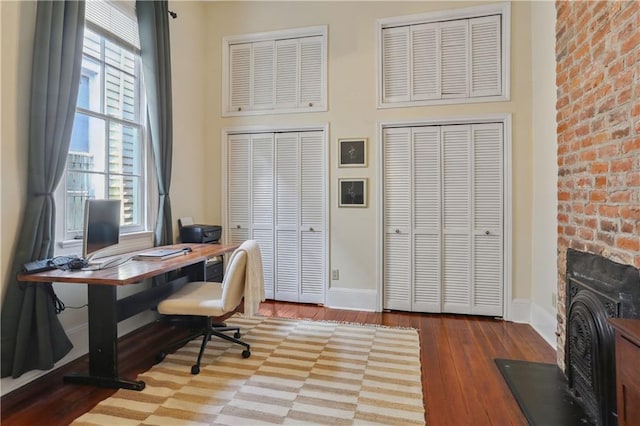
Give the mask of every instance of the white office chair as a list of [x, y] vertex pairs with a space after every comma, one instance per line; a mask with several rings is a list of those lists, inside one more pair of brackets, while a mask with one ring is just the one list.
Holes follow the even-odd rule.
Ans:
[[[182, 346], [191, 340], [203, 336], [202, 342], [196, 363], [191, 367], [191, 374], [199, 374], [203, 352], [212, 335], [222, 338], [245, 347], [242, 353], [242, 358], [248, 358], [250, 354], [250, 345], [240, 340], [241, 334], [238, 327], [214, 326], [211, 317], [221, 318], [227, 318], [235, 313], [242, 301], [245, 290], [247, 263], [248, 253], [241, 247], [232, 253], [222, 283], [204, 282], [190, 282], [166, 299], [158, 304], [158, 312], [165, 315], [185, 315], [202, 317], [203, 326], [187, 337], [175, 343], [158, 356], [158, 360], [162, 360], [168, 353]], [[226, 331], [235, 331], [233, 337], [222, 333]]]

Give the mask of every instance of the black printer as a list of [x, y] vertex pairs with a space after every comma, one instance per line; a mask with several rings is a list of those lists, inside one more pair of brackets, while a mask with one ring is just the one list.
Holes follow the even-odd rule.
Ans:
[[190, 224], [192, 225], [185, 225], [180, 227], [180, 240], [184, 243], [218, 243], [221, 236], [222, 227], [217, 225]]

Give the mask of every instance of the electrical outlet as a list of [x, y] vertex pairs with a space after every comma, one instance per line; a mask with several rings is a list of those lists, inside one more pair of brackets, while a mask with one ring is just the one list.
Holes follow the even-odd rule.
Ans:
[[333, 269], [332, 272], [332, 280], [339, 280], [339, 270], [337, 269]]
[[553, 292], [552, 291], [551, 300], [552, 307], [556, 308], [557, 306], [557, 293]]

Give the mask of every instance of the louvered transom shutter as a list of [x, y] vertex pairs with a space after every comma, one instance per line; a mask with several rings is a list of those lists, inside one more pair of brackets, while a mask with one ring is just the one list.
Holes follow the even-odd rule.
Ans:
[[275, 93], [276, 99], [276, 106], [280, 108], [292, 108], [298, 106], [298, 77], [299, 73], [298, 68], [298, 40], [281, 40], [276, 42], [276, 89]]
[[249, 238], [249, 195], [250, 197], [249, 185], [250, 181], [247, 177], [247, 170], [249, 170], [249, 149], [250, 137], [247, 135], [231, 135], [228, 141], [228, 171], [227, 175], [228, 187], [228, 230], [230, 243], [241, 243]]
[[257, 109], [265, 108], [272, 109], [274, 102], [274, 41], [253, 43], [253, 65], [252, 69], [253, 81], [253, 107]]
[[439, 33], [437, 24], [424, 24], [411, 26], [412, 70], [412, 100], [436, 99], [440, 98], [440, 71], [438, 65], [439, 53]]
[[324, 40], [321, 36], [305, 38], [300, 39], [300, 107], [311, 107], [323, 103], [324, 83], [324, 78], [323, 65], [324, 61], [323, 54], [323, 46]]
[[442, 97], [468, 97], [468, 54], [467, 50], [468, 42], [468, 26], [466, 20], [440, 23], [441, 52]]
[[502, 295], [503, 271], [503, 192], [502, 159], [503, 145], [502, 126], [498, 124], [486, 124], [472, 126], [474, 181], [473, 194], [474, 228], [473, 298], [472, 314], [501, 315], [503, 302]]
[[381, 75], [379, 79], [380, 94], [379, 99], [380, 106], [427, 105], [449, 103], [453, 100], [487, 101], [508, 99], [508, 87], [504, 84], [508, 79], [509, 18], [505, 16], [510, 9], [508, 4], [485, 6], [463, 14], [461, 10], [434, 14], [433, 17], [416, 15], [399, 18], [382, 19], [380, 25], [380, 65]]
[[383, 80], [382, 90], [383, 92], [383, 102], [405, 102], [410, 100], [410, 78], [409, 65], [410, 61], [409, 38], [410, 27], [386, 28], [382, 31]]
[[239, 44], [230, 46], [230, 60], [229, 64], [230, 68], [229, 72], [230, 78], [229, 89], [229, 97], [230, 109], [234, 111], [241, 110], [250, 106], [251, 100], [251, 44]]
[[471, 96], [491, 96], [500, 95], [502, 91], [501, 36], [501, 20], [500, 16], [490, 16], [486, 17], [471, 19], [469, 25], [470, 31], [471, 71]]

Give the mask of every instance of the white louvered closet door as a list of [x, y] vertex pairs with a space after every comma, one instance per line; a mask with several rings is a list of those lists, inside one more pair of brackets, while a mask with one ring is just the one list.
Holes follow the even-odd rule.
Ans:
[[300, 209], [300, 277], [299, 302], [308, 303], [324, 303], [324, 289], [326, 281], [325, 252], [325, 231], [324, 226], [326, 189], [325, 184], [324, 162], [318, 160], [324, 158], [323, 132], [302, 132], [299, 137], [300, 147], [300, 184], [301, 188]]
[[325, 134], [321, 131], [232, 135], [228, 136], [227, 161], [228, 201], [226, 226], [230, 242], [240, 243], [250, 238], [258, 241], [262, 254], [266, 297], [278, 300], [311, 303], [323, 303], [327, 279], [326, 264], [326, 171]]
[[470, 125], [428, 126], [409, 128], [389, 128], [383, 130], [383, 185], [384, 247], [383, 252], [384, 308], [425, 312], [442, 312], [501, 316], [503, 303], [503, 228], [504, 224], [503, 173], [503, 129], [500, 123]]
[[504, 211], [502, 162], [503, 154], [503, 134], [501, 125], [493, 124], [480, 124], [472, 126], [474, 169], [473, 207], [474, 214], [473, 227], [473, 250], [474, 254], [472, 312], [474, 314], [502, 316], [503, 302], [503, 246]]
[[470, 154], [471, 146], [471, 134], [470, 125], [442, 126], [443, 202], [443, 237], [442, 254], [443, 258], [442, 283], [442, 302], [444, 311], [454, 313], [471, 313], [470, 297], [471, 293], [471, 275], [469, 266], [471, 262], [471, 158]]
[[298, 293], [300, 280], [299, 271], [300, 258], [299, 253], [299, 212], [300, 190], [298, 181], [299, 157], [298, 151], [299, 133], [281, 133], [276, 135], [275, 150], [276, 154], [275, 161], [276, 181], [275, 190], [276, 197], [275, 216], [275, 296], [277, 300], [298, 302]]
[[227, 178], [228, 208], [227, 209], [227, 231], [230, 243], [235, 244], [241, 243], [249, 238], [250, 219], [249, 215], [250, 195], [250, 182], [246, 172], [250, 170], [250, 135], [231, 135], [228, 137], [227, 160], [228, 167]]
[[391, 128], [384, 130], [383, 136], [384, 178], [384, 188], [383, 192], [384, 204], [384, 251], [383, 268], [384, 286], [383, 309], [412, 310], [411, 302], [412, 272], [413, 265], [411, 247], [411, 199], [410, 195], [411, 181], [410, 157], [411, 128]]
[[274, 291], [273, 261], [274, 241], [273, 213], [274, 209], [274, 171], [273, 167], [274, 159], [274, 133], [251, 135], [251, 238], [258, 242], [262, 256], [265, 293], [265, 297], [273, 299]]
[[423, 312], [441, 312], [441, 306], [441, 197], [440, 130], [438, 126], [412, 128], [412, 145], [413, 179], [412, 192], [413, 228], [413, 275], [412, 310]]

